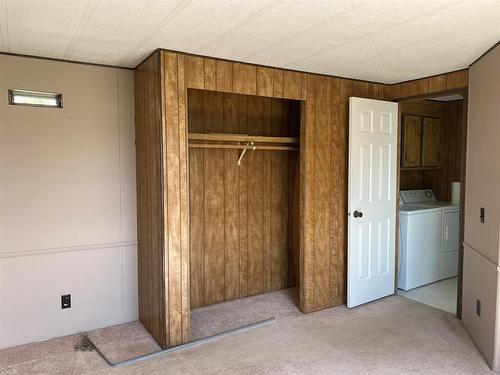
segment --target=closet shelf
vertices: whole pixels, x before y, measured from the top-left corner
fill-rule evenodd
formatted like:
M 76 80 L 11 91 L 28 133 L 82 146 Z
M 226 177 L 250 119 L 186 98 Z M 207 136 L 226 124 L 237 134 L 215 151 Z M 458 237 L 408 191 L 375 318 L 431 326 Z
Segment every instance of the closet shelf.
M 208 144 L 196 143 L 190 143 L 189 146 L 191 148 L 207 148 L 230 149 L 234 149 L 265 150 L 288 151 L 297 151 L 300 149 L 297 147 L 290 146 L 270 145 L 234 144 L 220 144 L 212 143 Z
M 257 143 L 292 144 L 299 144 L 299 138 L 291 137 L 283 137 L 261 136 L 256 136 L 244 134 L 233 134 L 211 133 L 197 133 L 190 132 L 188 135 L 188 140 L 205 141 L 232 142 L 253 142 Z M 258 147 L 262 149 L 262 146 Z

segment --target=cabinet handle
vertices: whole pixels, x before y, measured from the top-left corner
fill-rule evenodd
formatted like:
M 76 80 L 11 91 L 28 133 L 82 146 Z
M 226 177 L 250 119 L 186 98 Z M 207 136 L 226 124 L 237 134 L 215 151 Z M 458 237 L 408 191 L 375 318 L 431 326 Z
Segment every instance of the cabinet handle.
M 447 225 L 445 228 L 445 240 L 447 241 L 449 237 L 449 228 Z

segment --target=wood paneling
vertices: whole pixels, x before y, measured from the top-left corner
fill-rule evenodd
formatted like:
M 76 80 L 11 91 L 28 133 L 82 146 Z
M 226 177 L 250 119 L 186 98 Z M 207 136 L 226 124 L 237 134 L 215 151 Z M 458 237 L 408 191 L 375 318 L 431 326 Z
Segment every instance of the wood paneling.
M 190 148 L 191 282 L 191 307 L 195 308 L 211 304 L 296 285 L 293 269 L 289 267 L 299 255 L 294 253 L 290 237 L 293 232 L 293 223 L 288 219 L 298 197 L 292 194 L 296 178 L 295 163 L 299 153 L 293 152 L 247 151 L 240 167 L 237 166 L 238 150 L 200 149 Z M 298 135 L 300 116 L 300 102 L 291 103 L 280 99 L 195 90 L 188 90 L 188 122 L 190 131 L 201 133 L 223 132 L 233 134 L 242 133 L 272 136 Z M 242 284 L 240 278 L 243 273 L 245 280 Z M 243 173 L 245 178 L 238 179 Z
M 184 293 L 189 285 L 188 214 L 187 186 L 187 155 L 185 101 L 184 57 L 177 54 L 168 52 L 161 57 L 161 87 L 163 87 L 161 108 L 163 121 L 163 182 L 164 240 L 167 256 L 164 261 L 167 265 L 168 310 L 169 346 L 179 345 L 189 340 L 189 297 Z
M 295 258 L 292 263 L 282 252 L 297 242 L 289 232 L 290 221 L 298 223 L 300 251 L 298 271 L 301 311 L 310 312 L 344 303 L 346 298 L 346 232 L 348 101 L 350 96 L 378 99 L 401 99 L 403 85 L 386 85 L 283 70 L 159 50 L 136 69 L 136 84 L 139 244 L 139 278 L 141 319 L 163 348 L 189 341 L 189 317 L 190 299 L 217 301 L 291 284 Z M 237 118 L 238 132 L 265 132 L 270 123 L 270 136 L 281 130 L 277 120 L 279 115 L 272 102 L 240 96 L 237 100 L 220 96 L 222 92 L 301 100 L 300 161 L 288 159 L 278 152 L 249 153 L 241 167 L 232 170 L 230 165 L 237 155 L 238 150 L 191 149 L 187 154 L 186 135 L 186 105 L 193 111 L 202 111 L 206 100 L 223 111 L 206 120 L 215 128 L 222 115 L 223 131 L 234 128 Z M 443 88 L 443 84 L 431 77 L 426 81 L 404 85 L 404 95 L 422 94 Z M 199 251 L 208 244 L 216 251 L 224 252 L 224 264 L 220 259 L 189 257 L 188 239 L 192 250 Z M 186 102 L 188 88 L 220 91 L 198 102 Z M 467 85 L 463 75 L 445 75 L 445 88 Z M 291 208 L 287 200 L 273 201 L 279 193 L 299 197 L 300 209 Z M 205 232 L 208 216 L 216 218 L 209 223 L 222 233 Z M 207 175 L 206 167 L 223 169 L 224 175 Z M 300 190 L 288 181 L 298 170 Z M 193 121 L 189 127 L 204 129 L 205 123 Z M 191 295 L 190 283 L 204 283 Z M 259 207 L 260 215 L 248 210 L 249 206 Z M 192 191 L 203 191 L 203 199 L 194 196 Z M 259 113 L 270 113 L 269 117 L 252 118 Z M 274 276 L 274 269 L 281 269 L 280 278 Z M 206 191 L 205 185 L 207 181 L 213 186 Z M 189 210 L 189 201 L 198 208 Z M 228 183 L 236 178 L 239 186 Z M 236 215 L 240 226 L 233 225 Z M 263 273 L 263 279 L 254 276 Z
M 138 252 L 138 273 L 143 276 L 138 278 L 139 286 L 139 318 L 144 325 L 151 333 L 162 347 L 167 347 L 169 343 L 169 336 L 165 328 L 167 324 L 168 314 L 164 300 L 168 298 L 165 280 L 166 271 L 164 261 L 164 254 L 157 250 L 163 248 L 164 244 L 163 229 L 163 200 L 162 142 L 162 123 L 160 110 L 160 59 L 158 55 L 153 55 L 144 62 L 135 72 L 136 141 L 137 198 Z
M 233 63 L 233 87 L 234 93 L 242 94 L 255 95 L 257 94 L 257 67 L 253 65 L 240 63 Z
M 233 73 L 232 72 L 233 67 L 231 62 L 218 60 L 216 62 L 216 90 L 226 92 L 232 92 L 233 89 L 232 80 Z
M 467 70 L 463 70 L 454 72 L 447 74 L 447 78 L 446 89 L 449 90 L 466 87 L 468 86 L 468 68 Z
M 419 95 L 421 90 L 420 83 L 419 81 L 410 81 L 401 84 L 401 95 L 404 97 L 409 97 Z
M 448 73 L 424 78 L 385 86 L 385 98 L 391 100 L 396 100 L 441 92 L 448 90 L 452 90 L 466 88 L 468 85 L 468 69 L 465 69 Z
M 429 78 L 429 92 L 438 92 L 446 90 L 446 86 L 447 76 L 446 74 L 444 74 L 435 76 Z
M 257 95 L 261 96 L 265 96 L 272 97 L 273 95 L 273 69 L 265 67 L 257 67 Z

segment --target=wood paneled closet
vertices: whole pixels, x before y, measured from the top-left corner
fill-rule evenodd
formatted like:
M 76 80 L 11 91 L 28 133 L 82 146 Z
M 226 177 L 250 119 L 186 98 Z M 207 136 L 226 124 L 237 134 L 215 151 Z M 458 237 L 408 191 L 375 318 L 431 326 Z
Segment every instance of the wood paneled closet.
M 299 310 L 306 313 L 346 303 L 346 219 L 348 104 L 350 96 L 378 99 L 391 99 L 418 94 L 423 88 L 428 92 L 466 84 L 466 75 L 452 73 L 441 78 L 396 85 L 388 85 L 247 64 L 157 49 L 135 69 L 138 235 L 139 319 L 162 347 L 166 348 L 190 341 L 190 308 L 295 285 L 299 287 Z M 241 135 L 298 138 L 300 143 L 254 142 L 260 150 L 247 149 L 239 167 L 237 161 L 241 152 L 237 144 L 252 140 Z M 196 144 L 223 144 L 227 147 L 192 146 Z M 226 138 L 220 139 L 210 133 L 226 133 Z M 261 150 L 264 146 L 284 149 Z

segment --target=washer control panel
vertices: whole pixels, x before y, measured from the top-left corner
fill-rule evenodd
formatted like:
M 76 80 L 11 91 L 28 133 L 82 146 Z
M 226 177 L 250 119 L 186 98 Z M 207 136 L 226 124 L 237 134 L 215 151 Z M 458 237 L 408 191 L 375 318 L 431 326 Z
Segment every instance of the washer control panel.
M 419 203 L 423 203 L 433 201 L 437 201 L 431 189 L 421 189 L 419 190 L 404 190 L 400 191 L 400 202 L 403 204 Z

